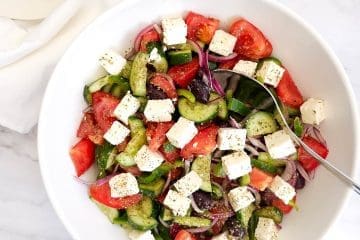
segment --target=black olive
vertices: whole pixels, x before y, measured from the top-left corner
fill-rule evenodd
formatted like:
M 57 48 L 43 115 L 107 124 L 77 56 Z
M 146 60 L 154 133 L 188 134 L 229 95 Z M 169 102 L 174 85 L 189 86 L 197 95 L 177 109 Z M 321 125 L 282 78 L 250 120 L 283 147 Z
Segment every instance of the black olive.
M 301 189 L 305 187 L 305 180 L 303 176 L 299 173 L 297 174 L 298 176 L 296 180 L 295 187 L 296 190 Z
M 210 93 L 210 89 L 207 83 L 203 80 L 202 76 L 198 76 L 193 80 L 191 81 L 189 86 L 191 91 L 194 95 L 197 101 L 198 101 L 205 104 L 209 101 Z
M 270 206 L 271 205 L 273 200 L 277 198 L 273 192 L 268 189 L 263 190 L 265 191 L 260 192 L 261 197 L 262 205 L 265 205 Z
M 166 93 L 157 87 L 152 84 L 148 84 L 147 87 L 147 94 L 150 100 L 151 99 L 164 99 L 168 98 Z
M 233 217 L 229 218 L 226 222 L 226 226 L 230 235 L 232 236 L 239 237 L 241 239 L 245 236 L 246 232 L 246 230 L 245 229 L 237 219 L 234 215 Z
M 194 200 L 198 207 L 202 210 L 207 210 L 211 208 L 212 204 L 213 200 L 212 202 L 211 194 L 209 193 L 204 192 L 199 190 L 199 191 L 194 192 L 192 195 L 194 199 Z

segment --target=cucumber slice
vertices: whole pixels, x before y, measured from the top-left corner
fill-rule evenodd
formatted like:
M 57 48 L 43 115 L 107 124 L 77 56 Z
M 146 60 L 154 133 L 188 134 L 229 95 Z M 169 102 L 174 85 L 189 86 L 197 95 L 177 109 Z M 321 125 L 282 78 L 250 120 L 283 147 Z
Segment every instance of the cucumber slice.
M 255 211 L 254 210 L 254 215 L 258 217 L 262 217 L 269 218 L 273 219 L 275 223 L 279 224 L 281 223 L 283 218 L 283 214 L 278 208 L 271 206 L 266 206 L 268 207 L 264 207 Z
M 247 228 L 248 227 L 249 219 L 251 218 L 252 214 L 256 209 L 256 206 L 253 204 L 251 204 L 247 207 L 242 209 L 237 212 L 236 213 L 236 218 L 239 220 L 243 227 Z
M 184 216 L 186 217 L 175 217 L 173 221 L 175 223 L 179 223 L 177 224 L 185 226 L 190 227 L 207 227 L 211 225 L 211 220 L 204 218 L 188 216 Z
M 135 58 L 133 62 L 130 77 L 130 86 L 134 96 L 141 96 L 145 97 L 146 95 L 146 90 L 147 70 L 147 65 L 149 57 L 148 53 L 140 52 L 135 56 Z
M 254 213 L 250 218 L 248 222 L 248 232 L 249 240 L 256 240 L 255 236 L 255 232 L 258 222 L 258 215 L 257 217 Z
M 162 73 L 166 73 L 168 70 L 168 63 L 165 57 L 161 57 L 159 60 L 149 63 L 155 68 L 156 72 Z
M 247 105 L 239 100 L 234 98 L 230 98 L 228 101 L 228 105 L 227 106 L 228 110 L 239 114 L 244 116 L 250 113 L 251 110 L 250 109 Z
M 260 152 L 258 158 L 259 162 L 260 161 L 266 162 L 274 166 L 279 167 L 285 167 L 286 163 L 287 162 L 271 158 L 270 154 L 266 152 Z
M 220 98 L 220 96 L 218 94 L 214 93 L 210 93 L 210 95 L 209 102 L 210 100 L 212 104 L 217 104 L 218 106 L 218 117 L 221 119 L 227 119 L 228 115 L 228 110 L 226 100 L 224 98 Z
M 278 128 L 275 120 L 272 114 L 267 112 L 259 111 L 250 116 L 248 120 L 246 122 L 247 135 L 251 137 L 260 135 L 269 134 L 275 132 Z
M 126 64 L 120 73 L 120 76 L 124 78 L 129 79 L 131 74 L 132 65 L 133 61 L 128 60 L 126 63 Z
M 196 101 L 196 99 L 194 95 L 191 91 L 184 89 L 177 89 L 177 93 L 180 98 L 180 96 L 184 97 L 192 103 L 195 103 Z
M 160 237 L 161 236 L 163 240 L 172 240 L 171 236 L 170 235 L 169 228 L 167 228 L 161 224 L 157 227 Z
M 192 51 L 189 49 L 186 49 L 182 50 L 175 50 L 170 51 L 166 54 L 168 54 L 169 63 L 172 65 L 178 65 L 187 63 L 192 61 Z
M 213 174 L 214 174 L 214 176 L 222 178 L 226 176 L 226 174 L 222 166 L 222 163 L 220 162 L 216 164 L 215 164 L 212 170 Z
M 161 178 L 156 181 L 152 183 L 148 184 L 140 183 L 139 186 L 140 189 L 143 194 L 145 195 L 153 198 L 158 196 L 161 193 L 165 183 L 165 180 Z
M 202 190 L 208 192 L 212 192 L 212 189 L 210 177 L 210 173 L 211 169 L 210 170 L 211 162 L 210 156 L 198 156 L 193 162 L 191 168 L 191 170 L 195 171 L 200 177 L 202 180 L 202 184 L 200 188 Z
M 115 217 L 113 224 L 119 225 L 124 228 L 126 229 L 130 229 L 132 228 L 128 221 L 128 218 L 125 210 L 121 210 L 120 212 L 119 210 L 119 215 L 116 219 Z
M 149 174 L 150 175 L 143 175 L 138 178 L 138 182 L 140 183 L 147 184 L 151 183 L 163 176 L 167 174 L 173 167 L 170 163 L 163 163 Z
M 283 168 L 278 167 L 274 165 L 269 162 L 261 161 L 257 159 L 252 159 L 251 161 L 251 165 L 254 167 L 258 168 L 268 173 L 273 174 L 281 174 L 283 170 Z
M 184 117 L 189 120 L 199 123 L 205 122 L 213 119 L 217 116 L 218 112 L 218 106 L 213 104 L 203 104 L 198 102 L 192 103 L 187 99 L 185 98 L 180 98 L 178 102 L 178 107 L 180 115 Z
M 101 90 L 104 92 L 109 93 L 111 91 L 112 85 L 113 84 L 106 84 Z
M 112 223 L 114 223 L 117 218 L 119 217 L 119 213 L 118 209 L 112 208 L 105 205 L 99 202 L 92 198 L 90 198 L 104 214 L 110 221 Z
M 212 184 L 212 194 L 211 194 L 214 199 L 218 199 L 217 200 L 222 198 L 223 196 L 222 190 L 216 185 Z
M 240 186 L 246 186 L 250 184 L 250 176 L 251 175 L 247 174 L 243 176 L 242 176 L 239 181 Z
M 138 111 L 140 112 L 144 112 L 147 102 L 147 98 L 145 97 L 136 97 L 140 103 L 140 106 Z
M 170 209 L 166 208 L 164 208 L 162 214 L 162 216 L 161 216 L 164 221 L 171 221 L 174 217 L 174 216 L 171 211 Z
M 83 91 L 83 95 L 84 99 L 87 104 L 91 104 L 92 102 L 92 96 L 90 91 L 89 90 L 89 86 L 85 85 Z
M 117 152 L 116 147 L 106 141 L 103 145 L 97 145 L 95 151 L 95 160 L 97 164 L 99 171 L 98 178 L 102 178 L 106 176 L 106 170 L 110 168 L 114 163 L 115 162 L 116 150 Z
M 153 210 L 153 205 L 152 200 L 148 197 L 144 196 L 142 200 L 137 204 L 133 206 L 127 208 L 126 211 L 128 218 L 128 220 L 130 224 L 134 229 L 144 231 L 155 228 L 157 225 L 157 221 L 153 218 L 151 217 Z
M 145 231 L 156 228 L 156 227 L 158 223 L 155 219 L 150 217 L 146 218 L 139 216 L 129 216 L 128 219 L 129 223 L 134 229 L 142 231 Z

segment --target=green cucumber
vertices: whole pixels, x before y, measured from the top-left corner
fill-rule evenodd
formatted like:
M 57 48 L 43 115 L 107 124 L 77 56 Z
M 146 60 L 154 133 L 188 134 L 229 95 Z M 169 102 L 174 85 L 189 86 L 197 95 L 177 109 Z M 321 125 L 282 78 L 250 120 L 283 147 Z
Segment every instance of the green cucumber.
M 257 160 L 259 159 L 252 159 L 251 161 L 251 165 L 268 173 L 273 174 L 281 174 L 283 170 L 284 169 L 276 166 L 275 166 L 268 162 Z
M 112 86 L 110 91 L 112 95 L 118 98 L 121 98 L 126 95 L 126 94 L 130 89 L 130 87 L 129 82 L 125 81 L 117 82 L 119 83 L 114 83 Z
M 200 177 L 202 180 L 202 184 L 200 188 L 202 190 L 208 192 L 212 192 L 212 188 L 211 184 L 210 175 L 211 170 L 210 168 L 211 164 L 211 160 L 210 156 L 198 156 L 193 162 L 191 168 L 191 170 L 195 171 Z
M 242 209 L 237 212 L 236 213 L 236 217 L 240 222 L 242 226 L 246 228 L 248 227 L 249 219 L 251 218 L 252 214 L 256 209 L 256 206 L 253 204 L 251 204 L 245 208 Z
M 196 99 L 194 95 L 191 91 L 184 89 L 177 89 L 177 93 L 179 97 L 182 96 L 180 97 L 184 97 L 192 103 L 195 103 L 196 101 Z
M 209 102 L 210 100 L 211 104 L 215 104 L 218 105 L 218 116 L 219 118 L 224 120 L 227 119 L 228 115 L 228 111 L 227 104 L 225 99 L 220 97 L 221 96 L 217 94 L 212 92 L 211 94 L 210 92 Z
M 250 175 L 248 174 L 244 175 L 239 179 L 239 182 L 240 186 L 246 186 L 250 184 Z
M 275 223 L 280 224 L 282 221 L 283 217 L 283 213 L 277 208 L 273 206 L 268 206 L 254 211 L 254 215 L 258 217 L 270 218 L 273 219 Z
M 96 145 L 95 154 L 95 160 L 99 169 L 98 178 L 102 178 L 106 176 L 106 170 L 110 168 L 114 163 L 115 162 L 116 150 L 117 152 L 116 147 L 106 141 L 101 145 Z
M 269 134 L 275 132 L 278 128 L 275 120 L 272 114 L 267 112 L 260 111 L 253 114 L 252 114 L 246 122 L 247 135 L 250 137 L 255 136 Z
M 110 93 L 112 86 L 112 84 L 107 84 L 100 90 L 107 93 Z
M 222 178 L 226 176 L 226 174 L 222 166 L 222 163 L 220 162 L 218 163 L 216 163 L 213 168 L 212 171 L 212 172 L 214 175 L 214 176 Z
M 137 96 L 141 96 L 145 97 L 146 95 L 146 90 L 147 70 L 147 65 L 149 57 L 148 53 L 140 52 L 135 56 L 135 58 L 133 62 L 130 77 L 130 85 L 133 95 Z
M 110 92 L 111 88 L 113 84 L 124 85 L 124 87 L 128 86 L 128 81 L 124 78 L 120 76 L 111 75 L 107 75 L 105 76 L 100 78 L 89 84 L 88 87 L 89 92 L 92 93 L 99 91 L 102 89 L 106 92 Z
M 172 240 L 171 236 L 170 235 L 169 228 L 167 228 L 161 224 L 159 224 L 157 228 L 160 236 L 161 236 L 163 240 Z
M 168 70 L 168 63 L 166 58 L 164 57 L 162 57 L 158 60 L 150 63 L 150 65 L 151 65 L 155 68 L 156 72 L 162 73 L 166 73 Z
M 164 221 L 169 221 L 173 220 L 174 216 L 175 215 L 173 215 L 171 210 L 165 207 L 163 209 L 162 216 L 161 216 Z
M 126 63 L 126 64 L 120 73 L 120 76 L 126 79 L 130 79 L 131 72 L 132 66 L 133 61 L 128 60 Z
M 239 114 L 244 116 L 250 113 L 251 110 L 250 109 L 247 105 L 239 100 L 234 98 L 230 98 L 229 100 L 228 98 L 228 102 L 227 106 L 228 110 Z
M 184 217 L 175 217 L 173 221 L 173 222 L 183 226 L 192 227 L 207 227 L 211 225 L 211 220 L 207 219 L 208 218 L 203 218 L 190 216 L 186 216 Z
M 192 51 L 189 49 L 186 49 L 182 50 L 172 50 L 167 52 L 168 57 L 170 65 L 178 65 L 187 63 L 192 61 Z
M 170 163 L 163 163 L 149 174 L 147 174 L 143 175 L 138 178 L 139 183 L 142 183 L 147 184 L 151 183 L 165 175 L 168 174 L 173 167 Z
M 295 117 L 294 122 L 294 133 L 299 137 L 301 137 L 303 133 L 304 127 L 302 123 L 302 122 L 299 117 Z
M 126 229 L 132 229 L 131 225 L 129 224 L 127 215 L 125 210 L 121 210 L 119 211 L 119 215 L 118 217 L 114 219 L 113 224 L 119 225 L 120 226 Z
M 258 156 L 258 160 L 261 161 L 266 162 L 274 166 L 279 167 L 285 167 L 286 163 L 285 161 L 281 160 L 279 160 L 271 158 L 270 154 L 266 152 L 260 152 Z
M 213 104 L 203 104 L 198 102 L 192 103 L 187 99 L 185 98 L 180 98 L 178 101 L 178 108 L 180 115 L 189 120 L 199 123 L 210 121 L 216 117 L 218 113 L 218 106 Z
M 126 210 L 129 222 L 132 227 L 137 230 L 144 231 L 155 228 L 158 224 L 156 220 L 152 217 L 153 208 L 153 204 L 152 200 L 148 197 L 144 196 L 142 200 L 137 204 L 129 207 Z
M 165 54 L 163 48 L 162 43 L 157 41 L 151 41 L 153 42 L 149 42 L 146 46 L 147 52 L 149 55 L 155 47 L 156 48 L 158 53 L 161 57 L 165 57 Z
M 249 240 L 256 240 L 255 235 L 256 228 L 258 223 L 259 217 L 254 214 L 253 213 L 248 222 L 248 230 L 247 228 L 248 232 Z
M 89 86 L 87 85 L 85 85 L 83 91 L 83 95 L 84 99 L 87 104 L 91 104 L 92 102 L 92 95 L 90 91 L 89 90 Z
M 110 221 L 112 223 L 116 222 L 115 221 L 119 216 L 119 211 L 118 209 L 109 207 L 99 202 L 92 198 L 90 198 L 104 214 Z
M 217 199 L 217 200 L 222 198 L 223 197 L 223 193 L 221 189 L 219 188 L 220 187 L 214 184 L 212 184 L 212 192 L 211 196 L 215 199 Z
M 158 196 L 161 193 L 165 183 L 165 180 L 161 178 L 149 184 L 140 183 L 139 186 L 140 191 L 145 195 L 153 198 Z
M 264 63 L 264 62 L 269 61 L 271 61 L 280 66 L 282 65 L 281 61 L 278 58 L 274 57 L 270 56 L 272 57 L 267 57 L 260 60 L 257 66 L 256 70 L 262 69 L 261 68 Z

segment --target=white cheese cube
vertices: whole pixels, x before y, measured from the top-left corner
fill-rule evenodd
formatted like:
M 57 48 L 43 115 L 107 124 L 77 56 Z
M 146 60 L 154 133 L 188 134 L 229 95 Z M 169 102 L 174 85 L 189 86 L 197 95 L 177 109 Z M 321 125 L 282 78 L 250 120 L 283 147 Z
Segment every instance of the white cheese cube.
M 99 63 L 108 73 L 112 75 L 116 75 L 120 74 L 121 70 L 123 69 L 126 64 L 126 59 L 124 58 L 116 52 L 112 50 L 106 50 L 99 59 Z
M 150 53 L 149 58 L 149 62 L 157 62 L 161 60 L 161 56 L 158 52 L 158 50 L 155 46 Z
M 222 30 L 216 30 L 212 39 L 209 46 L 209 50 L 220 55 L 224 56 L 228 56 L 232 54 L 236 43 L 237 39 L 236 37 Z
M 243 60 L 239 60 L 239 62 L 234 66 L 233 71 L 240 73 L 242 73 L 250 77 L 253 77 L 255 74 L 256 69 L 257 65 L 257 62 Z
M 218 147 L 221 150 L 243 150 L 245 146 L 246 136 L 246 129 L 228 128 L 220 128 L 218 131 L 218 137 L 217 141 Z
M 172 113 L 176 112 L 175 111 L 175 108 L 171 100 L 172 99 L 162 99 L 160 100 L 148 100 L 147 104 L 144 111 L 144 114 L 147 120 L 153 122 L 167 122 L 172 120 Z
M 231 190 L 230 191 L 228 194 L 229 201 L 234 211 L 238 211 L 241 209 L 245 208 L 255 201 L 255 199 L 251 192 L 248 190 L 246 186 L 241 186 L 243 187 L 238 187 Z
M 223 156 L 221 159 L 223 168 L 229 179 L 235 179 L 244 175 L 252 171 L 250 157 L 243 151 L 239 151 Z
M 285 130 L 280 130 L 276 132 L 275 132 L 264 137 L 266 146 L 271 157 L 275 159 L 279 159 L 284 158 L 297 152 L 294 144 L 290 137 L 286 132 Z
M 119 198 L 139 193 L 139 190 L 137 181 L 135 177 L 130 173 L 122 173 L 113 177 L 109 180 L 109 184 L 111 192 L 111 197 L 115 198 Z
M 271 183 L 269 187 L 270 190 L 280 199 L 286 204 L 287 204 L 293 199 L 296 194 L 295 189 L 288 183 L 280 177 L 278 176 L 276 176 Z
M 118 121 L 114 121 L 111 127 L 107 131 L 104 135 L 104 139 L 106 140 L 113 145 L 117 145 L 124 141 L 127 136 L 128 136 L 130 132 L 131 131 Z
M 140 106 L 140 103 L 138 99 L 130 94 L 130 91 L 128 91 L 126 95 L 121 99 L 121 101 L 115 109 L 113 114 L 114 114 L 116 118 L 122 121 L 123 123 L 128 124 L 128 118 L 136 113 Z
M 311 124 L 319 124 L 326 118 L 325 107 L 325 102 L 326 101 L 318 99 L 310 98 L 302 104 L 300 108 L 302 120 L 304 123 Z
M 152 151 L 147 145 L 143 145 L 140 149 L 136 154 L 134 158 L 134 160 L 141 171 L 148 172 L 150 172 L 157 168 L 164 160 L 163 156 L 158 152 Z
M 228 240 L 230 239 L 228 235 L 228 234 L 227 230 L 226 232 L 224 232 L 215 236 L 212 237 L 211 240 Z
M 257 71 L 256 76 L 258 79 L 260 81 L 264 83 L 272 86 L 276 88 L 280 81 L 285 71 L 286 70 L 272 61 L 265 61 L 259 70 Z
M 198 131 L 194 123 L 194 122 L 182 117 L 181 116 L 178 120 L 170 129 L 166 134 L 167 137 L 171 144 L 178 148 L 182 148 L 193 139 L 193 138 L 198 132 Z
M 151 230 L 144 231 L 140 231 L 132 229 L 132 230 L 129 231 L 128 234 L 130 240 L 155 240 L 155 239 L 151 231 Z
M 275 240 L 279 239 L 278 233 L 278 229 L 274 221 L 270 218 L 259 217 L 258 223 L 255 232 L 255 238 L 258 240 Z
M 180 179 L 174 184 L 174 186 L 179 193 L 185 196 L 188 196 L 199 189 L 201 189 L 200 188 L 202 184 L 202 180 L 198 174 L 194 171 L 192 171 L 190 172 Z
M 172 210 L 173 214 L 177 216 L 184 216 L 186 215 L 191 203 L 191 201 L 190 199 L 175 191 L 171 190 L 170 189 L 167 195 L 164 200 L 164 205 L 168 207 Z
M 163 36 L 163 41 L 166 45 L 170 45 L 181 44 L 186 43 L 187 27 L 186 23 L 185 22 L 182 18 L 167 18 L 162 20 Z

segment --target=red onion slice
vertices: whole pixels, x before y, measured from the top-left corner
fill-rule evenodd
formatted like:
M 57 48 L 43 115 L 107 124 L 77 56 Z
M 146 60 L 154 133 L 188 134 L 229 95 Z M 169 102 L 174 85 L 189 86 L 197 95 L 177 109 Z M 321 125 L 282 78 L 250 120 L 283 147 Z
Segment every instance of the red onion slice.
M 139 32 L 135 38 L 134 44 L 134 48 L 137 53 L 139 51 L 142 38 L 143 35 L 148 32 L 152 29 L 154 28 L 154 24 L 152 24 L 147 26 Z
M 267 151 L 267 147 L 260 141 L 261 140 L 256 138 L 250 137 L 248 137 L 248 139 L 253 146 L 262 150 L 266 152 Z
M 158 218 L 160 223 L 166 228 L 170 228 L 170 225 L 165 222 L 161 217 L 160 215 Z
M 281 178 L 283 178 L 283 180 L 288 181 L 290 180 L 295 173 L 297 168 L 295 163 L 296 162 L 292 160 L 288 160 L 286 163 L 286 166 L 284 171 L 282 175 L 281 174 Z
M 314 127 L 313 130 L 315 138 L 322 144 L 327 147 L 327 143 L 325 139 L 322 135 L 320 131 L 317 127 Z
M 236 53 L 234 53 L 228 56 L 218 56 L 211 54 L 209 54 L 208 58 L 210 61 L 217 62 L 222 62 L 226 61 L 231 60 L 237 57 L 239 55 Z
M 309 175 L 306 171 L 298 161 L 295 161 L 296 164 L 296 168 L 300 174 L 306 181 L 310 182 L 311 180 L 311 179 Z
M 261 201 L 261 197 L 259 191 L 256 189 L 250 186 L 247 187 L 250 192 L 254 195 L 255 199 L 255 204 L 258 205 L 259 205 Z
M 232 127 L 240 129 L 238 128 L 242 128 L 241 127 L 237 121 L 232 117 L 230 115 L 229 119 L 229 123 Z
M 191 46 L 193 51 L 195 51 L 198 55 L 199 59 L 199 63 L 200 67 L 203 67 L 204 63 L 204 53 L 202 49 L 199 45 L 199 44 L 194 41 L 190 40 L 187 40 L 187 43 Z
M 162 190 L 162 193 L 164 193 L 169 186 L 171 181 L 171 170 L 168 174 L 167 179 Z
M 190 170 L 190 166 L 191 162 L 189 160 L 185 160 L 184 163 L 185 174 L 188 174 Z
M 154 24 L 153 26 L 156 32 L 157 32 L 161 37 L 163 32 L 161 28 L 158 24 L 157 24 Z
M 253 156 L 258 156 L 259 154 L 259 152 L 252 146 L 248 144 L 245 144 L 245 149 L 249 151 Z

